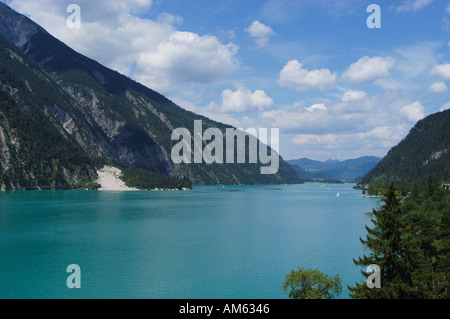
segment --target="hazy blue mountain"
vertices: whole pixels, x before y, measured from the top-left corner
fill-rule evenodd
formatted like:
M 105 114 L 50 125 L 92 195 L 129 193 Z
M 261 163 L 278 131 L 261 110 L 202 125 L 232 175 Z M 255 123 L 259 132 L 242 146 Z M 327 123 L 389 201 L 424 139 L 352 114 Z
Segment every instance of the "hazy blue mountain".
M 288 165 L 299 167 L 307 173 L 313 174 L 309 176 L 314 178 L 337 179 L 348 181 L 354 181 L 368 173 L 371 169 L 377 165 L 381 158 L 372 156 L 365 156 L 355 159 L 351 159 L 342 161 L 336 160 L 318 161 L 305 158 L 287 161 Z
M 307 182 L 311 182 L 332 183 L 343 183 L 345 182 L 341 179 L 337 179 L 325 173 L 319 173 L 321 172 L 313 173 L 307 172 L 299 166 L 291 164 L 289 164 L 291 167 L 298 175 L 303 181 Z
M 130 169 L 143 169 L 157 174 L 185 180 L 195 184 L 281 184 L 302 182 L 296 173 L 280 157 L 278 174 L 262 175 L 260 171 L 261 164 L 174 164 L 170 156 L 172 148 L 178 141 L 171 141 L 172 130 L 181 127 L 186 128 L 193 134 L 194 120 L 203 120 L 203 130 L 211 127 L 218 128 L 223 132 L 231 126 L 216 122 L 183 109 L 162 95 L 76 52 L 55 38 L 34 22 L 0 2 L 0 92 L 2 96 L 0 114 L 0 146 L 2 153 L 0 160 L 0 188 L 12 189 L 33 188 L 66 188 L 84 184 L 95 179 L 97 168 L 107 164 Z

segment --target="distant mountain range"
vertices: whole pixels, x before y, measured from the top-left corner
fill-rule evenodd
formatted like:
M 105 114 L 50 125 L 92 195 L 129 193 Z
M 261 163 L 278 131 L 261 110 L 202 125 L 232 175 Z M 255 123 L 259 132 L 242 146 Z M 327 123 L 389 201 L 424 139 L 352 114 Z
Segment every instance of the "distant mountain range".
M 96 170 L 104 165 L 111 165 L 127 169 L 143 169 L 149 172 L 182 180 L 195 184 L 275 184 L 298 183 L 302 181 L 287 163 L 280 157 L 278 174 L 262 175 L 260 171 L 262 164 L 205 164 L 176 164 L 171 159 L 171 150 L 178 141 L 171 141 L 171 134 L 175 128 L 187 128 L 194 137 L 194 120 L 202 120 L 204 129 L 217 128 L 224 132 L 229 126 L 185 110 L 160 94 L 76 52 L 52 36 L 36 23 L 12 10 L 5 3 L 0 3 L 0 189 L 45 189 L 82 188 L 97 178 Z M 153 182 L 156 175 L 146 177 Z
M 377 165 L 383 158 L 371 156 L 366 156 L 355 159 L 351 159 L 340 161 L 331 159 L 324 162 L 304 158 L 295 160 L 286 161 L 304 181 L 312 181 L 333 182 L 340 181 L 355 182 L 357 181 Z
M 436 183 L 450 185 L 450 110 L 446 110 L 428 116 L 417 122 L 404 139 L 390 150 L 384 158 L 367 156 L 344 161 L 334 160 L 329 160 L 322 162 L 305 158 L 286 161 L 304 181 L 333 182 L 337 180 L 353 181 L 358 183 L 357 188 L 366 189 L 370 195 L 376 195 L 389 186 L 390 182 L 394 182 L 403 194 L 409 193 L 415 184 L 422 188 L 430 178 Z
M 428 116 L 420 121 L 412 128 L 407 136 L 397 145 L 391 149 L 381 162 L 363 177 L 361 183 L 364 185 L 369 185 L 369 193 L 376 194 L 382 189 L 387 187 L 392 180 L 402 192 L 406 193 L 412 189 L 413 184 L 423 186 L 430 177 L 440 183 L 450 183 L 450 110 L 445 110 Z

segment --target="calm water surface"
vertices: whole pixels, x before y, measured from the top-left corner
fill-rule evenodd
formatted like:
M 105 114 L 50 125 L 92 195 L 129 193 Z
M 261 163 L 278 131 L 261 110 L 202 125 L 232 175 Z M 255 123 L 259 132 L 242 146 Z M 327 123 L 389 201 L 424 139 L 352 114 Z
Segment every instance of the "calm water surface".
M 172 192 L 25 191 L 25 192 L 0 192 L 0 298 L 243 298 L 287 298 L 280 289 L 285 275 L 298 267 L 316 268 L 332 276 L 340 273 L 344 288 L 340 298 L 348 298 L 347 286 L 364 280 L 352 259 L 363 255 L 363 250 L 359 238 L 366 235 L 364 227 L 369 221 L 365 214 L 377 205 L 377 199 L 362 197 L 360 191 L 353 190 L 351 185 L 330 185 L 308 184 L 282 186 L 201 186 L 192 191 Z M 81 289 L 68 289 L 66 283 L 69 274 L 66 270 L 71 263 L 81 267 Z

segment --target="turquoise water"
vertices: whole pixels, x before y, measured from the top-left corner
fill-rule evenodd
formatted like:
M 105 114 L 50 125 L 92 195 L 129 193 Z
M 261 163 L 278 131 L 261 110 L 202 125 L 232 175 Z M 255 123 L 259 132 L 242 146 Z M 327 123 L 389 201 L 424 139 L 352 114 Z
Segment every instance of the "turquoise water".
M 24 192 L 0 192 L 0 298 L 216 298 L 220 299 L 239 298 L 287 298 L 280 289 L 285 275 L 298 267 L 316 268 L 330 275 L 340 274 L 343 281 L 343 292 L 339 298 L 348 298 L 347 286 L 363 280 L 358 267 L 353 264 L 352 259 L 361 256 L 363 251 L 359 238 L 365 235 L 364 225 L 369 222 L 365 214 L 378 204 L 376 199 L 362 197 L 360 191 L 353 190 L 351 185 L 331 185 L 307 184 L 282 186 L 201 186 L 192 191 L 172 192 L 26 191 Z M 66 270 L 69 264 L 78 264 L 81 270 L 81 289 L 69 289 L 65 283 L 69 274 Z

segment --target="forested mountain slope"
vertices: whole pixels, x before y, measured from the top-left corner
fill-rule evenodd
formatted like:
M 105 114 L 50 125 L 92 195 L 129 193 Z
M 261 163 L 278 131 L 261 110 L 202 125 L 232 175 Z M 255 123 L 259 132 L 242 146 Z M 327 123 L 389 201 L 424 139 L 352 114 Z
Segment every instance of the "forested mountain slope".
M 390 181 L 394 181 L 400 188 L 402 192 L 407 192 L 415 182 L 424 183 L 430 176 L 440 182 L 450 181 L 450 110 L 436 113 L 421 120 L 412 128 L 407 136 L 396 146 L 392 148 L 379 164 L 366 175 L 362 180 L 362 184 L 371 184 L 370 193 L 376 193 L 380 188 L 384 188 L 388 186 Z
M 8 189 L 37 188 L 72 188 L 96 178 L 95 169 L 107 164 L 125 168 L 137 168 L 163 175 L 187 180 L 195 184 L 280 184 L 302 182 L 280 156 L 278 173 L 264 175 L 259 171 L 263 163 L 251 164 L 175 164 L 171 159 L 171 149 L 178 142 L 171 140 L 172 130 L 181 127 L 188 128 L 193 137 L 194 120 L 203 120 L 203 131 L 210 127 L 219 128 L 222 132 L 231 127 L 185 110 L 158 93 L 74 51 L 26 17 L 15 12 L 5 4 L 0 2 L 0 84 L 1 101 L 0 146 L 3 150 L 0 159 L 0 187 Z

